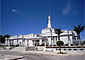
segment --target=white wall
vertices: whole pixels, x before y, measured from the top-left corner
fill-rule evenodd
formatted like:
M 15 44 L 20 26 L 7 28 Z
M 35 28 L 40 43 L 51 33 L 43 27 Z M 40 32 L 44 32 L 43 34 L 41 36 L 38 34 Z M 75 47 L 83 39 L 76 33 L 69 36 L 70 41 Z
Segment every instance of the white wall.
M 31 40 L 29 40 L 29 46 L 33 46 L 33 41 Z
M 17 40 L 14 40 L 13 43 L 15 45 L 17 45 Z
M 50 46 L 51 44 L 51 37 L 48 37 L 48 40 Z
M 85 48 L 61 48 L 62 53 L 63 52 L 65 52 L 69 54 L 82 54 L 80 53 L 85 54 Z M 47 51 L 59 52 L 60 50 L 59 51 L 60 48 L 47 48 L 43 47 L 45 48 L 42 50 Z M 64 49 L 65 49 L 65 50 L 64 51 Z M 72 50 L 69 50 L 70 49 Z M 76 50 L 75 51 L 75 49 L 76 49 Z M 82 49 L 84 50 L 81 50 Z
M 64 37 L 60 37 L 60 40 L 64 42 L 64 44 L 68 44 L 68 36 L 62 36 Z

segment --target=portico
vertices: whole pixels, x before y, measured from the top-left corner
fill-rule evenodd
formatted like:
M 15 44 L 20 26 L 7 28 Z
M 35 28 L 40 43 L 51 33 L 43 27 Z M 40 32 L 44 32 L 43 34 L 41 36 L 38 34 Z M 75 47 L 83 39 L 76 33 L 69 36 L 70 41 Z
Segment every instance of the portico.
M 41 46 L 41 45 L 45 46 L 46 44 L 44 43 L 48 40 L 47 39 L 46 37 L 35 37 L 29 38 L 23 37 L 25 38 L 20 38 L 10 39 L 12 38 L 8 39 L 8 43 L 6 38 L 6 43 L 10 45 L 14 45 L 25 46 L 35 46 L 33 47 L 37 46 Z
M 37 46 L 41 46 L 41 45 L 45 46 L 46 45 L 45 42 L 46 41 L 48 40 L 44 37 L 43 38 L 41 37 L 37 37 L 35 38 L 29 38 L 25 39 L 26 43 L 25 41 L 25 46 L 35 46 L 33 47 Z

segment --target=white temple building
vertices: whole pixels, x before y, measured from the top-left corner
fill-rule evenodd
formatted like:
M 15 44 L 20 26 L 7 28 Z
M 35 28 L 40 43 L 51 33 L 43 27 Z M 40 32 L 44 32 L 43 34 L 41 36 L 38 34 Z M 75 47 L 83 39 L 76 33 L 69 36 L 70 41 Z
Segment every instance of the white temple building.
M 44 46 L 48 45 L 46 46 L 55 46 L 57 41 L 58 41 L 58 36 L 55 32 L 55 28 L 53 28 L 51 22 L 51 17 L 49 13 L 48 19 L 48 23 L 46 28 L 44 29 L 42 29 L 41 34 L 31 34 L 25 35 L 21 35 L 9 36 L 11 37 L 7 39 L 6 37 L 6 42 L 4 42 L 8 45 L 14 45 L 27 46 L 35 46 L 33 47 L 38 46 L 42 46 L 40 45 Z M 65 45 L 71 46 L 73 44 L 78 44 L 77 37 L 77 35 L 75 31 L 71 30 L 61 30 L 64 32 L 60 34 L 60 40 L 64 42 Z

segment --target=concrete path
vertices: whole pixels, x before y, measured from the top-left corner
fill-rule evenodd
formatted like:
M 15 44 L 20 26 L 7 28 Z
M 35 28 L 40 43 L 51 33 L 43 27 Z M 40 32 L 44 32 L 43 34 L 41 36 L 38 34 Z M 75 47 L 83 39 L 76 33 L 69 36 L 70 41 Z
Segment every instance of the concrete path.
M 72 52 L 65 54 L 57 54 L 57 52 L 50 52 L 38 51 L 15 51 L 7 50 L 3 50 L 6 51 L 15 52 L 26 53 L 31 54 L 35 54 L 48 55 L 63 55 L 61 56 L 65 55 L 63 56 L 72 55 L 85 55 L 85 51 L 84 53 L 73 53 L 75 52 L 71 53 Z
M 25 57 L 22 59 L 17 59 L 20 60 L 85 60 L 85 55 L 49 55 L 39 54 L 35 54 L 25 53 L 21 52 L 23 53 L 19 52 L 7 51 L 0 51 L 1 56 L 8 55 L 21 56 Z

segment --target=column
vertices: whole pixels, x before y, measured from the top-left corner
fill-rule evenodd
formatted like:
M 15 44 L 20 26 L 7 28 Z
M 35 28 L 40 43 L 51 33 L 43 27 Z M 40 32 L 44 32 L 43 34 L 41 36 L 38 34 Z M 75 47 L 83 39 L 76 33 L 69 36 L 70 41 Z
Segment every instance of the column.
M 54 45 L 56 45 L 56 37 L 54 37 Z
M 71 46 L 71 42 L 69 38 L 68 43 L 69 41 L 69 46 Z
M 10 40 L 8 40 L 8 45 L 10 48 Z
M 14 40 L 12 40 L 12 46 L 14 44 Z
M 39 45 L 42 45 L 42 39 L 39 40 Z
M 27 46 L 27 40 L 25 40 L 25 46 Z
M 46 48 L 47 43 L 46 45 L 46 40 L 44 40 L 44 44 Z
M 49 45 L 50 46 L 52 42 L 51 39 L 51 37 L 48 37 Z
M 7 47 L 8 45 L 8 37 L 7 39 Z

